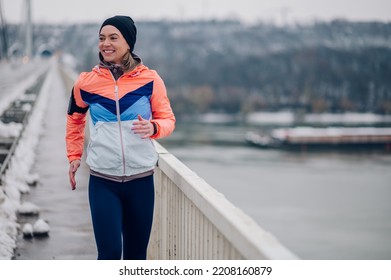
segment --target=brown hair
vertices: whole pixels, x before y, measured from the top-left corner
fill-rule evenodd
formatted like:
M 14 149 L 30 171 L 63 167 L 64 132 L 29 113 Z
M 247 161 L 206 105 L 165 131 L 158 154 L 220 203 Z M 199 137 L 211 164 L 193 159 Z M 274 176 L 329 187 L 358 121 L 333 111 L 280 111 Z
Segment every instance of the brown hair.
M 123 57 L 121 62 L 122 66 L 124 72 L 129 72 L 133 70 L 138 64 L 138 63 L 133 57 L 130 51 L 130 49 Z

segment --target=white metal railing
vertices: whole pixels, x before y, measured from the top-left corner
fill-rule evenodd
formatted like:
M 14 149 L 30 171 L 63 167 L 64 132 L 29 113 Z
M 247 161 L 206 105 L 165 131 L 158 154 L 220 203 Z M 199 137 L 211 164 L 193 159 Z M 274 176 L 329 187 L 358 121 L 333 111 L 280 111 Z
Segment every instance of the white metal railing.
M 263 230 L 253 220 L 227 200 L 222 194 L 218 192 L 174 156 L 162 147 L 159 143 L 154 142 L 159 154 L 158 166 L 155 171 L 155 207 L 154 220 L 148 252 L 148 259 L 179 259 L 183 260 L 200 259 L 297 259 L 296 255 L 283 246 L 273 235 Z

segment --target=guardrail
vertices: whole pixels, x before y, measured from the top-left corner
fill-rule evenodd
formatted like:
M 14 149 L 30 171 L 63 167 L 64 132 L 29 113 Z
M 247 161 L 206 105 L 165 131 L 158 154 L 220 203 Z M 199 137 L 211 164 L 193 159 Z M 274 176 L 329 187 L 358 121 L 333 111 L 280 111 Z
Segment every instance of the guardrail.
M 158 143 L 154 142 L 159 154 L 158 166 L 155 172 L 155 189 L 156 194 L 154 220 L 148 254 L 149 259 L 250 259 L 297 259 L 298 257 L 285 247 L 271 234 L 265 231 L 248 216 L 228 201 L 222 194 L 218 192 Z
M 14 132 L 15 135 L 4 137 L 0 137 L 0 183 L 8 167 L 15 150 L 22 135 L 30 115 L 33 110 L 34 105 L 46 75 L 47 66 L 41 71 L 29 78 L 29 83 L 21 83 L 25 86 L 21 88 L 22 92 L 18 94 L 18 98 L 11 103 L 7 109 L 3 110 L 0 119 L 3 125 L 11 123 L 20 124 L 21 128 L 18 132 Z

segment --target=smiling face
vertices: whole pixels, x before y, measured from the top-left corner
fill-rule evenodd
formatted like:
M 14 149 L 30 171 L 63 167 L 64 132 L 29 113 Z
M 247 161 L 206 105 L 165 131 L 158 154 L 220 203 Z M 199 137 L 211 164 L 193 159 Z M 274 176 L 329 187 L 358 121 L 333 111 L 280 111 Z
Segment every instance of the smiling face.
M 101 54 L 106 62 L 109 62 L 117 64 L 121 64 L 123 56 L 130 50 L 129 46 L 119 30 L 115 27 L 111 25 L 105 25 L 101 30 L 99 36 L 99 49 Z

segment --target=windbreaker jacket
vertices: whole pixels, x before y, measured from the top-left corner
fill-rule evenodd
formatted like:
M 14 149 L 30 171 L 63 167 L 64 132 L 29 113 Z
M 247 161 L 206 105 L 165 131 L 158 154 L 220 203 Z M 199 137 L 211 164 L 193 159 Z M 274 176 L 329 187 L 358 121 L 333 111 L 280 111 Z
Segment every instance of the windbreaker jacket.
M 124 74 L 116 81 L 108 69 L 97 66 L 90 72 L 81 73 L 73 88 L 68 111 L 66 133 L 67 156 L 70 162 L 82 157 L 84 144 L 84 130 L 86 122 L 86 115 L 88 108 L 90 113 L 89 126 L 90 140 L 88 144 L 86 161 L 92 170 L 104 174 L 116 176 L 129 176 L 139 174 L 153 169 L 157 161 L 157 153 L 151 139 L 142 139 L 140 135 L 134 134 L 131 128 L 138 115 L 156 124 L 157 131 L 151 138 L 155 139 L 167 136 L 175 129 L 175 118 L 168 99 L 165 86 L 161 78 L 156 72 L 143 65 L 139 65 L 133 71 Z

